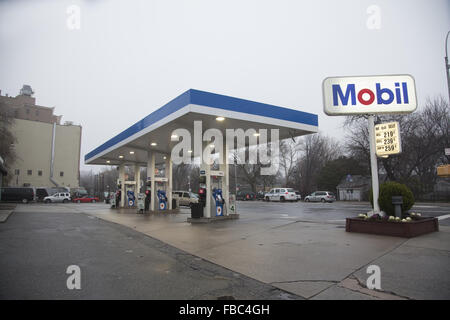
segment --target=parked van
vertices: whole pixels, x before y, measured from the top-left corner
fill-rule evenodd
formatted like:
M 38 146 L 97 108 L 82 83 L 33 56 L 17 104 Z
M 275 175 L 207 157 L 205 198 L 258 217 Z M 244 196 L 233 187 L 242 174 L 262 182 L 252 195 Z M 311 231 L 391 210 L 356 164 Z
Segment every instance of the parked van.
M 35 189 L 32 187 L 5 187 L 0 189 L 1 194 L 0 198 L 2 202 L 19 202 L 26 203 L 30 202 L 35 201 Z

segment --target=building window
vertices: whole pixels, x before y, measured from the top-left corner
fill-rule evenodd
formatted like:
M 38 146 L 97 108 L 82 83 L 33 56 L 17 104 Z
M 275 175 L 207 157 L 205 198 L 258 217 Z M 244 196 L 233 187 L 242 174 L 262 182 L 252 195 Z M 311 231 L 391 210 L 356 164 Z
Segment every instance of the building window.
M 20 173 L 20 169 L 15 169 L 15 175 L 19 175 Z
M 28 114 L 30 113 L 30 109 L 27 108 L 26 111 L 27 115 Z
M 63 177 L 64 176 L 64 172 L 62 170 L 60 173 L 60 177 Z
M 36 116 L 39 116 L 39 110 L 36 110 L 35 113 Z
M 42 170 L 38 170 L 38 176 L 42 176 Z
M 32 175 L 32 170 L 27 170 L 27 175 Z

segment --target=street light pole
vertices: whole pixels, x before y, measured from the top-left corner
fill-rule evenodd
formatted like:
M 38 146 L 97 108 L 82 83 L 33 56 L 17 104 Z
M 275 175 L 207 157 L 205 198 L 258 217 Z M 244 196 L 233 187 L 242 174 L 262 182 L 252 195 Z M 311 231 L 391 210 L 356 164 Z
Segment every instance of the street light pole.
M 447 80 L 448 89 L 449 99 L 449 104 L 450 102 L 450 76 L 449 72 L 450 66 L 448 62 L 448 39 L 450 34 L 450 30 L 447 34 L 445 44 L 445 51 L 446 55 L 445 56 L 445 64 Z

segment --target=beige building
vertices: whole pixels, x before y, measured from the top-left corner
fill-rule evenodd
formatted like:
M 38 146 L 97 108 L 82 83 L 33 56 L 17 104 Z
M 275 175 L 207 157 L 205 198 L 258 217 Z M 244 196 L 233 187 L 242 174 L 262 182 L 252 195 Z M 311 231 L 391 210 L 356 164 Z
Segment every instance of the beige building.
M 79 187 L 79 179 L 81 136 L 81 126 L 70 123 L 60 124 L 62 116 L 53 115 L 54 108 L 36 105 L 32 90 L 29 86 L 24 86 L 18 96 L 14 97 L 2 96 L 0 93 L 0 102 L 8 106 L 15 120 L 11 130 L 17 140 L 14 146 L 17 157 L 15 162 L 11 167 L 13 171 L 8 173 L 11 177 L 9 186 L 60 187 Z

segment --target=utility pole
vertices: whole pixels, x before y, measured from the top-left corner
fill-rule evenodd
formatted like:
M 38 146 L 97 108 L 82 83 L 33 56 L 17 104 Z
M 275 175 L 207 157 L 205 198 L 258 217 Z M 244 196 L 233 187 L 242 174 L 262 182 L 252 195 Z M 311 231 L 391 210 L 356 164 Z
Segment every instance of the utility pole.
M 378 201 L 379 195 L 379 189 L 378 168 L 375 141 L 374 119 L 374 115 L 369 115 L 368 119 L 369 141 L 370 150 L 371 170 L 372 181 L 373 199 L 373 205 L 374 211 L 373 209 L 374 214 L 380 214 L 380 209 Z
M 450 76 L 449 72 L 450 66 L 448 62 L 448 40 L 450 33 L 450 31 L 449 31 L 446 36 L 445 45 L 445 54 L 446 52 L 445 59 L 445 64 L 447 80 L 448 90 L 449 100 L 449 104 L 450 102 Z

